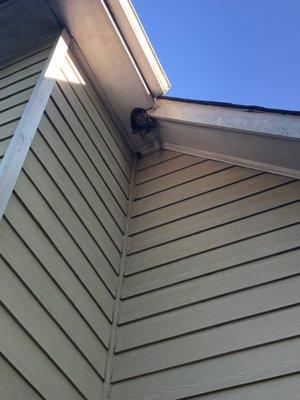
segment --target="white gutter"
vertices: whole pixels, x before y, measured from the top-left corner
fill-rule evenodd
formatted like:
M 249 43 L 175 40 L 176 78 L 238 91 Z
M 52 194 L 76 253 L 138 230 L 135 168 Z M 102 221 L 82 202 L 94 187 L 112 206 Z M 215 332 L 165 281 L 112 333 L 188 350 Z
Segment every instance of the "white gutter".
M 300 116 L 268 112 L 264 112 L 251 110 L 211 105 L 205 105 L 194 102 L 166 99 L 158 99 L 158 107 L 153 111 L 149 111 L 150 115 L 157 119 L 184 124 L 225 129 L 225 130 L 251 133 L 261 135 L 269 135 L 275 137 L 289 139 L 300 139 Z
M 157 97 L 167 92 L 170 87 L 170 83 L 163 69 L 151 44 L 135 10 L 130 0 L 105 0 L 108 6 L 110 11 L 114 18 L 143 76 L 150 90 L 153 97 Z

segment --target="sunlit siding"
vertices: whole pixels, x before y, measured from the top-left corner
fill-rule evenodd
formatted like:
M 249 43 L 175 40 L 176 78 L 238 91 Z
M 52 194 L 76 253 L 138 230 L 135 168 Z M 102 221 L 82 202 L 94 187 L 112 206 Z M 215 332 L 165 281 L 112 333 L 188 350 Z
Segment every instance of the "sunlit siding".
M 50 52 L 53 41 L 52 40 L 27 53 L 20 56 L 16 59 L 12 59 L 9 63 L 4 66 L 0 67 L 0 163 L 13 135 L 39 76 Z
M 300 342 L 298 337 L 300 330 L 300 201 L 300 182 L 293 179 L 205 159 L 165 151 L 144 158 L 138 164 L 130 241 L 120 317 L 112 391 L 112 399 L 128 400 L 139 399 L 171 400 L 192 398 L 211 399 L 296 399 L 300 389 L 300 378 L 293 376 L 300 368 Z
M 9 382 L 0 382 L 0 398 L 7 396 L 8 385 L 12 398 L 21 399 L 34 398 L 72 400 L 77 399 L 100 400 L 105 373 L 117 282 L 126 219 L 131 170 L 131 157 L 128 149 L 108 116 L 84 72 L 77 68 L 75 57 L 70 53 L 52 93 L 4 215 L 0 223 L 0 282 L 1 311 L 0 346 L 3 358 L 0 362 Z

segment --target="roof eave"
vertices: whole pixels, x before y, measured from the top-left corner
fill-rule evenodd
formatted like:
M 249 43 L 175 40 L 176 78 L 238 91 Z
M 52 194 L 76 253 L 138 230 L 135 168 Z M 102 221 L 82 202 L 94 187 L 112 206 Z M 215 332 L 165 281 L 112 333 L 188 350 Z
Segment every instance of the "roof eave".
M 280 110 L 275 110 L 244 106 L 238 106 L 221 103 L 214 103 L 188 100 L 176 98 L 165 98 L 158 99 L 156 109 L 149 113 L 157 119 L 166 120 L 184 124 L 213 127 L 233 131 L 238 131 L 262 135 L 268 135 L 289 139 L 300 139 L 300 114 L 295 112 L 285 113 Z
M 150 61 L 143 53 L 139 58 L 134 55 L 135 49 L 143 45 L 138 43 L 140 39 L 146 40 L 141 33 L 135 37 L 131 35 L 131 43 L 127 42 L 115 15 L 113 15 L 105 0 L 54 0 L 48 0 L 61 25 L 65 26 L 77 43 L 82 55 L 98 83 L 103 100 L 120 122 L 121 130 L 127 138 L 131 130 L 129 119 L 133 107 L 141 107 L 147 109 L 154 107 L 156 94 L 163 94 L 162 84 L 154 74 L 154 69 L 159 70 L 159 63 L 155 65 L 153 53 Z M 122 4 L 117 1 L 114 5 L 114 10 L 124 14 L 122 21 L 127 26 L 132 26 L 133 20 L 135 25 L 139 23 L 138 18 L 134 19 L 129 23 L 123 8 L 133 7 L 125 0 Z M 160 78 L 166 83 L 165 75 L 161 71 Z M 147 53 L 151 56 L 150 49 Z M 139 62 L 143 63 L 142 67 Z
M 155 110 L 148 112 L 158 121 L 157 130 L 164 148 L 184 153 L 213 159 L 246 167 L 288 176 L 300 179 L 300 116 L 266 111 L 207 104 L 176 99 L 159 99 Z
M 148 37 L 130 0 L 105 0 L 133 56 L 153 96 L 158 97 L 167 92 L 171 85 L 169 80 L 154 50 Z

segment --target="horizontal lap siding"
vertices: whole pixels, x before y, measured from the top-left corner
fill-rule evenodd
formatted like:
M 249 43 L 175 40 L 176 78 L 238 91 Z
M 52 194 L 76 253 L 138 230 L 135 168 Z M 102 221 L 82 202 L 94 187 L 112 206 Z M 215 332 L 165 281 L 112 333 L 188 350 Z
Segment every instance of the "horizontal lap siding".
M 299 373 L 300 367 L 300 340 L 296 338 L 289 338 L 289 339 L 234 352 L 214 358 L 155 373 L 135 379 L 131 379 L 118 384 L 113 384 L 112 394 L 112 398 L 129 399 L 144 399 L 167 400 L 182 399 L 235 387 L 252 384 L 254 386 L 263 380 L 275 379 L 285 375 Z M 299 379 L 296 392 L 299 393 Z
M 161 164 L 171 159 L 181 156 L 181 154 L 176 152 L 167 150 L 163 150 L 163 151 L 156 152 L 145 157 L 139 160 L 138 164 L 137 165 L 137 171 L 145 170 L 149 168 L 149 167 L 153 167 L 151 169 L 155 171 L 155 166 L 159 168 L 161 167 Z M 140 174 L 137 174 L 136 179 L 136 183 L 138 183 L 139 179 Z M 143 171 L 142 175 L 142 177 L 144 173 Z
M 300 330 L 300 183 L 292 179 L 217 162 L 171 152 L 159 152 L 143 158 L 137 167 L 134 207 L 120 314 L 118 338 L 112 388 L 112 399 L 172 399 L 197 398 L 201 399 L 276 398 L 295 398 L 300 389 L 299 370 L 300 343 L 298 338 Z M 290 385 L 291 390 L 283 391 Z
M 270 185 L 272 189 L 258 194 L 252 195 L 223 206 L 198 213 L 156 228 L 151 229 L 132 237 L 130 249 L 130 253 L 134 253 L 165 243 L 199 232 L 205 231 L 215 227 L 247 217 L 256 213 L 265 211 L 290 202 L 299 199 L 300 189 L 300 184 L 296 182 L 286 184 L 289 180 L 283 177 L 278 177 L 278 179 L 274 179 Z M 267 183 L 264 182 L 266 188 Z
M 3 66 L 0 70 L 0 163 L 13 135 L 39 76 L 50 52 L 52 43 L 48 42 L 43 45 L 22 58 L 12 61 L 9 65 Z
M 2 355 L 0 355 L 0 398 L 6 400 L 39 400 L 43 399 L 39 395 L 23 378 L 19 372 L 12 367 Z
M 91 86 L 87 88 L 88 78 L 76 69 L 74 57 L 70 54 L 62 72 L 63 80 L 57 82 L 40 123 L 0 225 L 0 264 L 1 280 L 0 287 L 1 307 L 0 314 L 1 332 L 0 339 L 2 356 L 0 366 L 8 377 L 8 382 L 0 382 L 0 390 L 10 398 L 82 399 L 95 400 L 100 398 L 104 381 L 116 290 L 128 204 L 129 176 L 131 161 L 127 147 L 107 126 L 113 127 L 112 122 L 104 122 L 102 106 Z M 6 125 L 5 140 L 14 128 L 13 121 Z M 80 76 L 80 80 L 73 80 L 74 73 Z M 28 60 L 21 62 L 25 71 Z M 10 381 L 15 381 L 15 386 L 11 387 Z
M 237 400 L 253 398 L 255 399 L 272 400 L 280 400 L 284 399 L 293 400 L 298 400 L 299 394 L 299 384 L 300 374 L 298 373 L 293 374 L 273 379 L 258 382 L 257 384 L 246 384 L 236 388 L 219 391 L 210 394 L 192 397 L 195 400 Z

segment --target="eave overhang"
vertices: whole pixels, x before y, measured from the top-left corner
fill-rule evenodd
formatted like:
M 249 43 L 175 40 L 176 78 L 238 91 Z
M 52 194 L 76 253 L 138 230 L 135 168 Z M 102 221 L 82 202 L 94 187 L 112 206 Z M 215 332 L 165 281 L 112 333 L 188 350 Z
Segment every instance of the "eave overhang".
M 154 98 L 158 93 L 163 94 L 163 89 L 161 85 L 161 80 L 163 75 L 161 71 L 160 81 L 153 71 L 158 69 L 162 71 L 158 62 L 149 48 L 147 52 L 153 61 L 145 60 L 145 54 L 141 54 L 141 41 L 148 42 L 147 38 L 143 35 L 143 30 L 139 28 L 140 24 L 135 13 L 131 9 L 130 1 L 112 1 L 109 8 L 105 0 L 49 0 L 50 5 L 61 24 L 70 32 L 95 78 L 99 91 L 106 104 L 114 113 L 114 117 L 119 122 L 119 126 L 127 139 L 130 132 L 129 118 L 131 110 L 135 107 L 141 107 L 147 109 L 153 107 L 155 103 Z M 130 41 L 130 47 L 125 38 Z M 149 78 L 147 82 L 144 73 Z M 158 64 L 154 68 L 155 60 Z M 119 19 L 120 26 L 117 22 Z
M 1 37 L 0 42 L 2 61 L 10 55 L 34 46 L 38 42 L 48 37 L 57 35 L 65 26 L 72 38 L 71 46 L 75 50 L 89 71 L 95 86 L 128 142 L 134 148 L 133 142 L 129 140 L 130 128 L 129 118 L 131 110 L 136 107 L 148 109 L 155 105 L 155 97 L 162 95 L 170 86 L 169 82 L 129 0 L 112 0 L 108 2 L 104 0 L 8 0 L 1 5 L 0 26 Z
M 252 107 L 169 98 L 160 98 L 170 85 L 138 18 L 129 0 L 8 0 L 0 3 L 0 45 L 2 62 L 12 54 L 34 46 L 37 42 L 56 35 L 66 26 L 71 35 L 71 46 L 87 69 L 95 87 L 111 114 L 118 127 L 133 150 L 140 149 L 142 153 L 155 149 L 145 146 L 132 135 L 129 120 L 131 110 L 136 107 L 148 108 L 150 114 L 158 121 L 156 134 L 161 136 L 162 147 L 186 153 L 203 156 L 254 168 L 300 178 L 300 113 L 281 110 L 269 110 L 258 107 Z
M 181 99 L 163 98 L 158 100 L 156 109 L 149 112 L 158 122 L 158 128 L 164 148 L 194 155 L 202 156 L 248 167 L 300 178 L 300 114 L 295 112 L 280 110 L 270 110 L 256 107 L 219 105 Z
M 170 87 L 170 82 L 160 63 L 135 10 L 130 1 L 126 0 L 106 0 L 107 5 L 121 32 L 145 80 L 146 81 L 151 93 L 154 97 L 158 97 L 167 92 Z

